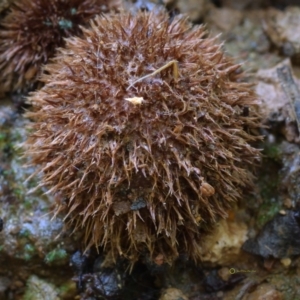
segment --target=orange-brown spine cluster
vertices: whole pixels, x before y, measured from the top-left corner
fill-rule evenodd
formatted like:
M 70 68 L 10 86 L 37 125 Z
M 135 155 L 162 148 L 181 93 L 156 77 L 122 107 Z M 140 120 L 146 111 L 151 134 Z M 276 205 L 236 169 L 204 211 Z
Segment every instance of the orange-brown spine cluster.
M 243 190 L 253 184 L 252 170 L 261 153 L 250 145 L 259 139 L 253 132 L 260 126 L 256 103 L 256 96 L 249 84 L 242 82 L 243 76 L 239 67 L 223 54 L 221 47 L 214 39 L 208 38 L 203 26 L 193 26 L 181 16 L 170 21 L 165 13 L 140 13 L 135 16 L 125 13 L 119 15 L 99 16 L 92 22 L 90 29 L 83 29 L 83 37 L 66 39 L 66 49 L 61 49 L 53 63 L 48 65 L 42 78 L 46 86 L 31 95 L 32 110 L 28 115 L 32 120 L 33 131 L 25 145 L 34 165 L 38 165 L 43 177 L 40 185 L 49 187 L 51 192 L 60 194 L 64 200 L 56 206 L 56 213 L 65 211 L 68 221 L 76 228 L 85 230 L 85 247 L 102 246 L 113 258 L 122 255 L 134 262 L 142 253 L 149 253 L 153 259 L 159 255 L 171 263 L 181 251 L 196 260 L 200 260 L 202 231 L 221 217 L 226 217 L 228 207 L 243 196 Z M 244 108 L 249 109 L 249 115 L 245 116 Z

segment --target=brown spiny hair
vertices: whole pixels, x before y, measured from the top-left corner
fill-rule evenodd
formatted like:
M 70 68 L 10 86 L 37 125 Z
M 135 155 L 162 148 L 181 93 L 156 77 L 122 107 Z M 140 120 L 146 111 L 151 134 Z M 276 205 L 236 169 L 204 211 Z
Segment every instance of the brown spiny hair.
M 208 38 L 203 26 L 193 26 L 184 18 L 179 16 L 170 21 L 167 14 L 141 12 L 134 16 L 128 13 L 118 15 L 98 16 L 91 24 L 91 29 L 83 29 L 83 38 L 75 37 L 67 39 L 65 49 L 61 49 L 53 62 L 46 67 L 43 77 L 45 87 L 29 96 L 29 102 L 34 106 L 27 116 L 32 119 L 31 132 L 26 144 L 26 152 L 42 174 L 41 186 L 50 187 L 49 191 L 62 196 L 54 212 L 64 212 L 69 225 L 85 231 L 85 247 L 102 246 L 115 260 L 120 254 L 133 262 L 139 258 L 141 253 L 149 253 L 153 259 L 159 255 L 170 263 L 182 252 L 199 261 L 201 255 L 201 238 L 205 230 L 219 218 L 225 218 L 232 204 L 243 197 L 243 191 L 253 185 L 253 170 L 260 157 L 260 152 L 251 145 L 260 138 L 255 133 L 260 125 L 257 109 L 257 98 L 250 84 L 243 82 L 244 76 L 239 66 L 226 56 L 214 38 Z
M 117 1 L 98 0 L 15 0 L 11 6 L 11 11 L 0 21 L 0 89 L 4 91 L 14 91 L 32 87 L 38 76 L 42 67 L 55 52 L 58 47 L 63 46 L 65 37 L 81 34 L 81 30 L 80 25 L 87 25 L 90 19 L 96 15 L 103 12 L 107 12 L 111 9 L 118 7 Z

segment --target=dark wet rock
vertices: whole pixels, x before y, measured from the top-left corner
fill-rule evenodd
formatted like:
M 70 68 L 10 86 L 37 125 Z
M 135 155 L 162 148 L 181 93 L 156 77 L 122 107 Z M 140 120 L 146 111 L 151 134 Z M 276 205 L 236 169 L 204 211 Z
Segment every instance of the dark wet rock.
M 133 1 L 135 0 L 131 0 L 129 1 L 125 1 L 124 3 L 126 10 L 128 10 L 134 13 L 136 13 L 140 10 L 145 11 L 155 11 L 164 10 L 164 6 L 161 0 L 153 1 L 145 0 L 141 0 Z
M 118 295 L 124 284 L 124 273 L 119 270 L 116 268 L 102 268 L 101 266 L 102 262 L 101 259 L 97 259 L 94 265 L 94 284 L 93 288 L 101 295 L 103 295 L 107 297 L 112 297 Z
M 0 126 L 1 130 L 4 126 L 12 125 L 14 121 L 17 116 L 17 114 L 15 110 L 13 110 L 11 106 L 2 106 L 0 110 Z
M 147 206 L 146 200 L 141 197 L 140 197 L 136 199 L 132 204 L 130 208 L 132 209 L 130 210 L 138 210 Z
M 243 280 L 246 277 L 242 274 L 233 274 L 227 278 L 229 280 L 225 280 L 220 277 L 217 269 L 215 269 L 210 271 L 205 274 L 205 278 L 203 282 L 204 287 L 207 292 L 214 292 L 232 288 L 239 282 Z
M 87 274 L 92 272 L 92 263 L 90 255 L 89 257 L 89 252 L 88 254 L 84 254 L 80 251 L 77 251 L 71 256 L 70 263 L 77 276 L 76 280 L 77 282 L 77 287 L 80 291 L 84 291 L 83 281 L 82 279 L 84 274 Z
M 3 229 L 3 220 L 4 219 L 0 218 L 0 233 Z
M 263 228 L 257 236 L 246 241 L 243 246 L 242 249 L 249 253 L 261 256 L 264 258 L 283 258 L 292 256 L 300 254 L 300 210 L 294 211 L 284 211 L 285 214 L 277 214 L 272 220 L 265 224 Z
M 300 154 L 299 156 L 300 149 L 298 145 L 285 142 L 283 142 L 280 147 L 282 153 L 282 157 L 283 167 L 281 171 L 282 175 L 282 189 L 286 194 L 287 198 L 289 198 L 295 207 L 295 205 L 300 199 Z
M 88 256 L 83 254 L 79 251 L 76 251 L 71 257 L 70 264 L 73 268 L 75 272 L 80 274 L 83 273 L 87 272 L 88 264 Z
M 125 282 L 124 292 L 122 295 L 124 299 L 150 300 L 154 300 L 158 299 L 161 293 L 160 289 L 161 285 L 157 282 L 161 282 L 160 281 L 157 276 L 153 276 L 153 270 L 149 269 L 144 263 L 138 262 L 134 267 L 131 273 L 128 273 Z
M 136 8 L 137 9 L 147 11 L 154 11 L 152 10 L 157 9 L 157 4 L 150 1 L 144 0 L 137 0 L 134 4 L 134 5 Z
M 9 286 L 11 282 L 12 281 L 8 278 L 4 276 L 0 276 L 0 295 L 4 292 L 6 291 Z
M 93 263 L 91 264 L 93 257 L 87 255 L 83 255 L 78 251 L 73 255 L 71 259 L 71 263 L 75 270 L 77 274 L 75 280 L 79 289 L 82 293 L 81 294 L 81 299 L 86 300 L 98 299 L 102 297 L 106 299 L 119 299 L 118 297 L 123 289 L 125 277 L 125 271 L 121 263 L 113 267 L 104 267 L 104 258 L 101 256 L 96 257 Z

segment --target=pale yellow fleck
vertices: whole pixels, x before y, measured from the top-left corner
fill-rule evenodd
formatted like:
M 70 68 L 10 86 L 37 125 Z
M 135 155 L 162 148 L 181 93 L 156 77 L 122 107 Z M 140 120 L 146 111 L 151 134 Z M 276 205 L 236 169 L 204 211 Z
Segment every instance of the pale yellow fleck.
M 283 258 L 280 260 L 283 266 L 285 267 L 289 267 L 291 263 L 292 262 L 290 258 Z
M 144 98 L 142 97 L 132 97 L 130 98 L 125 98 L 125 100 L 130 102 L 135 105 L 140 105 L 144 100 Z

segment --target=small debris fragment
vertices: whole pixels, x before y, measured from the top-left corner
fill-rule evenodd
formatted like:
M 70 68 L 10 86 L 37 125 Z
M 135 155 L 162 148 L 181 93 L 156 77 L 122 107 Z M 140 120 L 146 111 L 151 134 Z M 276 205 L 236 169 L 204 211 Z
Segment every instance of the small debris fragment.
M 271 257 L 272 258 L 265 258 L 263 262 L 263 265 L 266 270 L 271 271 L 271 268 L 272 270 L 274 264 L 276 260 L 275 259 Z
M 291 260 L 290 258 L 284 258 L 280 260 L 283 266 L 284 265 L 285 267 L 289 267 L 290 266 L 292 261 Z
M 138 105 L 142 104 L 143 101 L 144 103 L 144 98 L 142 97 L 133 97 L 131 98 L 125 98 L 125 100 L 130 102 L 134 105 Z
M 227 267 L 224 267 L 218 270 L 218 274 L 221 279 L 225 281 L 228 281 L 229 277 L 230 277 L 232 272 L 230 271 L 232 270 Z
M 163 264 L 164 262 L 164 256 L 163 254 L 159 254 L 155 257 L 154 262 L 155 264 L 159 266 Z
M 290 198 L 285 198 L 283 202 L 284 206 L 287 208 L 291 209 L 293 205 L 293 204 Z
M 171 66 L 173 66 L 173 76 L 176 82 L 179 76 L 179 72 L 178 61 L 176 60 L 171 60 L 171 61 L 167 63 L 153 72 L 138 79 L 132 83 L 130 84 L 126 90 L 128 90 L 134 85 L 138 82 L 142 81 L 145 79 L 156 75 L 162 71 L 170 67 Z M 124 98 L 129 101 L 131 101 L 127 99 L 143 99 L 142 97 L 135 97 L 131 98 Z M 140 100 L 139 100 L 138 101 L 142 101 Z M 134 100 L 136 101 L 138 100 Z
M 209 197 L 215 194 L 215 190 L 214 187 L 213 187 L 209 184 L 207 182 L 203 182 L 200 187 L 200 190 L 203 195 L 207 197 Z

